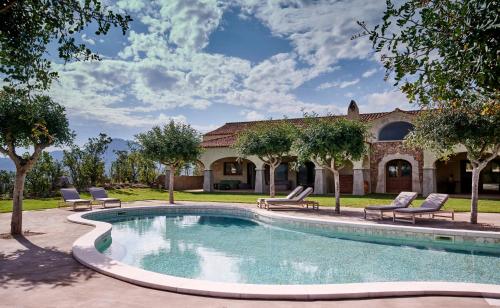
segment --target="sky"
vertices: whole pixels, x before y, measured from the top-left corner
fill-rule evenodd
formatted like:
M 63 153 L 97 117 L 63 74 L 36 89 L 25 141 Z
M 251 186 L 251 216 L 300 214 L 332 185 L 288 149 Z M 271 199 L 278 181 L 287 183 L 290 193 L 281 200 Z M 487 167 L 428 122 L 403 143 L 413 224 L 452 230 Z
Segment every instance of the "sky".
M 395 108 L 412 109 L 403 94 L 388 81 L 384 81 L 384 70 L 366 37 L 351 41 L 351 36 L 361 31 L 356 21 L 365 21 L 370 27 L 380 23 L 385 4 L 384 0 L 307 1 L 221 0 L 120 0 L 105 2 L 112 10 L 129 14 L 134 19 L 126 36 L 115 28 L 105 36 L 96 36 L 93 24 L 76 38 L 102 56 L 102 61 L 62 63 L 54 56 L 55 66 L 60 76 L 50 89 L 50 95 L 66 107 L 71 126 L 77 134 L 76 142 L 81 144 L 88 138 L 103 132 L 115 138 L 132 139 L 135 134 L 165 123 L 171 119 L 188 123 L 201 132 L 207 132 L 227 122 L 246 121 L 287 117 L 299 117 L 305 112 L 345 114 L 351 98 L 357 102 L 362 112 L 390 111 Z

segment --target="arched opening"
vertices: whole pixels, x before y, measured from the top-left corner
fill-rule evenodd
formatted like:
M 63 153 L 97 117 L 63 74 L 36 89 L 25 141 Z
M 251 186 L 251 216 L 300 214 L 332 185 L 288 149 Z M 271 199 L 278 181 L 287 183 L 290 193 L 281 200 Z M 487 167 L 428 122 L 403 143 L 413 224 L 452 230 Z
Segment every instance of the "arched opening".
M 386 193 L 398 193 L 402 191 L 412 191 L 412 168 L 411 164 L 407 161 L 402 159 L 395 159 L 387 162 L 386 167 Z
M 437 161 L 435 165 L 436 167 L 436 177 L 437 191 L 442 193 L 455 194 L 470 194 L 472 187 L 472 168 L 469 161 L 468 161 L 466 153 L 457 153 L 449 158 L 447 161 Z M 498 158 L 489 163 L 481 172 L 479 182 L 479 194 L 500 194 L 500 159 Z
M 297 174 L 297 186 L 312 187 L 314 187 L 315 177 L 315 167 L 314 163 L 308 161 L 299 167 Z
M 410 123 L 402 121 L 398 121 L 396 122 L 392 122 L 388 124 L 381 129 L 379 133 L 378 140 L 381 141 L 390 141 L 403 140 L 408 134 L 410 132 L 414 129 L 414 126 Z

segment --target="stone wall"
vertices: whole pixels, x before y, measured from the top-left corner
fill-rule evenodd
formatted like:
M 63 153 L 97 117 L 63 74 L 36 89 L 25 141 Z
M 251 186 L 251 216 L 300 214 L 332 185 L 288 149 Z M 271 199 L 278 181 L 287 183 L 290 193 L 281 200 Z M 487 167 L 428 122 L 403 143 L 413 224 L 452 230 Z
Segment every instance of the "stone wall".
M 370 149 L 370 163 L 371 183 L 372 191 L 376 191 L 378 179 L 378 166 L 381 160 L 386 156 L 393 154 L 404 154 L 412 156 L 418 163 L 419 182 L 422 183 L 423 175 L 423 151 L 419 150 L 411 149 L 404 147 L 402 141 L 393 141 L 389 142 L 375 142 L 371 144 Z
M 202 189 L 203 187 L 203 182 L 204 176 L 175 176 L 174 179 L 174 189 L 177 190 L 185 190 Z

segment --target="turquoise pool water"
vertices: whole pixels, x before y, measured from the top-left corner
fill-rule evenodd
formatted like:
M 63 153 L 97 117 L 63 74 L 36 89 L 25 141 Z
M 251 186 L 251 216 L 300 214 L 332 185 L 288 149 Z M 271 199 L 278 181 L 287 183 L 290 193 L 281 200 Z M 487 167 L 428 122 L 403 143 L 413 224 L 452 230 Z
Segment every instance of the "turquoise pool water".
M 151 217 L 131 217 L 113 221 L 112 244 L 102 252 L 110 257 L 133 266 L 160 273 L 181 277 L 213 281 L 260 284 L 318 284 L 397 281 L 440 281 L 500 284 L 500 254 L 477 253 L 463 249 L 454 250 L 390 243 L 381 243 L 368 238 L 355 240 L 332 236 L 318 235 L 274 226 L 251 220 L 232 217 L 201 215 L 163 215 Z

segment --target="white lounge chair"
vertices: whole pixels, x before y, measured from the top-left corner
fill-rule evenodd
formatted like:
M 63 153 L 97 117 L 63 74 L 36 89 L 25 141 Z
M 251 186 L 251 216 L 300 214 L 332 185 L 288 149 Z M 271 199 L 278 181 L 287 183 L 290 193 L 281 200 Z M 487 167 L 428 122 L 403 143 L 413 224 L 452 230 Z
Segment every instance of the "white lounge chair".
M 365 207 L 364 212 L 364 219 L 366 219 L 368 214 L 371 212 L 379 213 L 381 219 L 383 219 L 383 213 L 389 211 L 391 212 L 397 209 L 401 208 L 405 208 L 409 207 L 412 202 L 417 198 L 417 192 L 401 192 L 391 203 L 390 205 L 372 205 Z
M 293 191 L 289 193 L 286 197 L 282 198 L 258 198 L 257 201 L 257 205 L 260 209 L 264 204 L 264 201 L 267 200 L 277 200 L 275 201 L 289 200 L 296 196 L 304 190 L 303 186 L 297 186 Z
M 89 191 L 93 198 L 93 199 L 96 203 L 101 204 L 103 208 L 106 208 L 106 205 L 111 204 L 115 204 L 114 208 L 115 207 L 121 207 L 121 200 L 116 198 L 109 198 L 105 189 L 104 188 L 100 188 L 92 187 L 93 188 L 89 188 Z
M 305 200 L 305 198 L 309 196 L 313 192 L 313 188 L 309 187 L 297 196 L 290 199 L 280 199 L 276 200 L 268 199 L 264 200 L 264 206 L 268 211 L 270 205 L 299 205 L 308 207 L 311 206 L 315 209 L 319 209 L 319 203 L 315 201 Z
M 92 210 L 92 204 L 91 200 L 83 199 L 80 196 L 78 192 L 75 188 L 65 188 L 60 190 L 63 200 L 64 201 L 59 203 L 59 207 L 64 206 L 72 206 L 75 211 L 77 207 L 78 206 L 84 206 L 91 210 Z
M 428 215 L 432 218 L 437 217 L 445 217 L 450 218 L 454 220 L 454 210 L 440 210 L 444 205 L 449 197 L 447 194 L 432 193 L 426 198 L 420 207 L 413 208 L 411 207 L 407 208 L 395 209 L 393 212 L 393 221 L 411 221 L 414 225 L 416 216 Z

